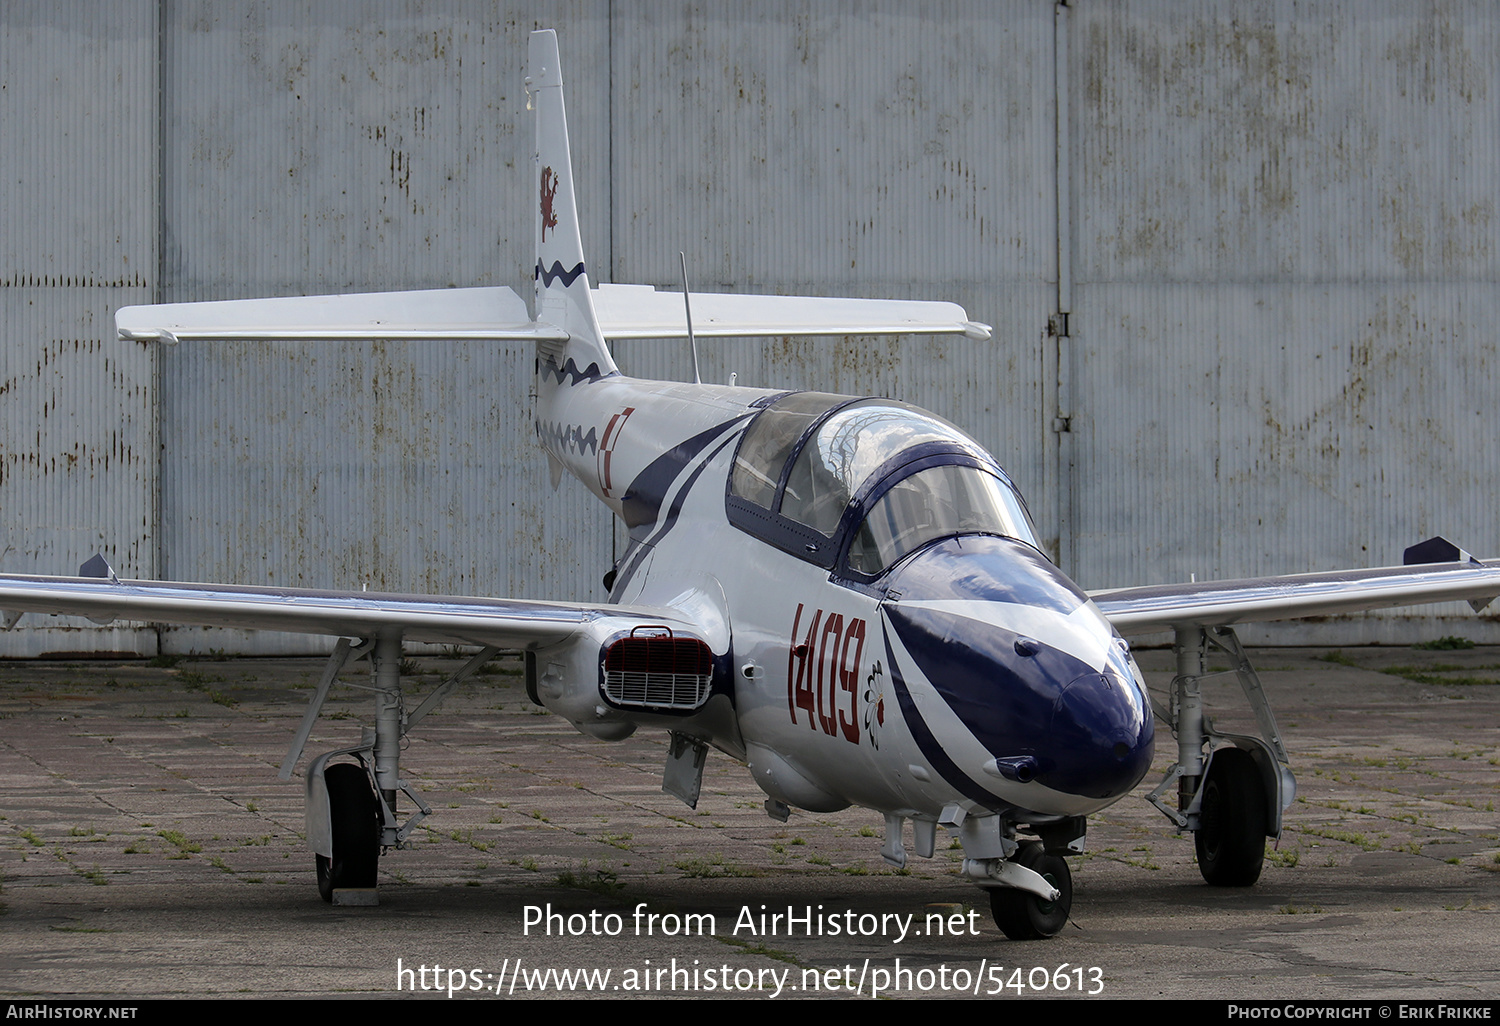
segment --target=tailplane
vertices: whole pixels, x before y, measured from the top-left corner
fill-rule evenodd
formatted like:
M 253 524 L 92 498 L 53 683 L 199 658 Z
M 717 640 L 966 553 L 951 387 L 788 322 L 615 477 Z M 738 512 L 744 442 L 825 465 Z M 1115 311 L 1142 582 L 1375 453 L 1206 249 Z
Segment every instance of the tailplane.
M 594 379 L 617 371 L 603 339 L 592 302 L 579 228 L 556 33 L 550 29 L 531 33 L 529 48 L 530 74 L 526 83 L 536 118 L 536 172 L 539 192 L 536 223 L 535 320 L 561 328 L 569 336 L 566 343 L 540 342 L 542 364 L 551 363 L 562 379 Z

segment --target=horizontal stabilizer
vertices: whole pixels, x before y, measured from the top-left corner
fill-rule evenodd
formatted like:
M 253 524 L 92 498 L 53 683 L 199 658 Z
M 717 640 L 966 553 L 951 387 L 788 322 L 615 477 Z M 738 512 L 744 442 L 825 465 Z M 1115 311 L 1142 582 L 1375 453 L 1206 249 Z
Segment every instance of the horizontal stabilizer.
M 120 339 L 173 342 L 180 340 L 498 340 L 565 341 L 567 336 L 557 328 L 532 321 L 524 302 L 511 288 L 484 287 L 137 306 L 121 308 L 115 316 Z
M 570 336 L 562 328 L 531 320 L 524 301 L 509 287 L 485 287 L 132 306 L 119 309 L 115 321 L 120 339 L 138 341 L 286 340 L 291 341 L 362 340 L 502 340 L 566 342 Z M 969 320 L 962 306 L 944 302 L 691 293 L 695 334 L 701 337 L 751 337 L 792 335 L 959 334 L 981 341 L 991 337 L 990 327 Z M 659 292 L 652 286 L 606 284 L 591 292 L 603 335 L 608 339 L 688 338 L 681 292 Z
M 977 341 L 991 338 L 991 327 L 969 320 L 964 309 L 957 304 L 942 302 L 703 293 L 690 293 L 694 332 L 697 337 L 746 337 L 803 335 L 922 334 L 962 334 Z M 594 305 L 602 332 L 608 339 L 677 338 L 689 337 L 682 293 L 658 291 L 652 286 L 604 284 L 594 291 Z

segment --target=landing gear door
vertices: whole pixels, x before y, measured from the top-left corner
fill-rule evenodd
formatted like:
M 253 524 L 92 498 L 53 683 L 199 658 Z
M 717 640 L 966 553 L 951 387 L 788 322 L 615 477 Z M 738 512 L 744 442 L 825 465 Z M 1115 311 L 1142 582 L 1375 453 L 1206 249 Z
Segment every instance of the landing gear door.
M 1217 735 L 1229 741 L 1236 747 L 1249 753 L 1259 770 L 1263 791 L 1266 797 L 1266 835 L 1272 838 L 1279 838 L 1282 830 L 1282 817 L 1284 811 L 1296 798 L 1296 784 L 1292 771 L 1277 759 L 1270 745 L 1259 737 L 1233 734 L 1221 734 Z
M 308 848 L 315 854 L 328 858 L 333 857 L 333 836 L 331 807 L 325 775 L 327 765 L 331 759 L 344 755 L 355 755 L 368 772 L 366 758 L 373 752 L 373 744 L 327 752 L 313 759 L 306 772 L 305 823 Z

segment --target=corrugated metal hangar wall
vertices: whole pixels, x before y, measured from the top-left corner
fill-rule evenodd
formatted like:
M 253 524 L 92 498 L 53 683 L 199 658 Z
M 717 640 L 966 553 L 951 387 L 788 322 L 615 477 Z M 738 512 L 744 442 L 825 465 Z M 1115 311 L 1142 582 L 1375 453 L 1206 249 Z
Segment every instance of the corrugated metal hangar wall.
M 994 345 L 949 338 L 705 344 L 705 379 L 900 396 L 946 415 L 987 443 L 1018 480 L 1065 567 L 1086 587 L 1399 563 L 1403 546 L 1438 532 L 1483 555 L 1500 552 L 1494 505 L 1500 178 L 1500 12 L 1491 2 L 1162 2 L 1155 0 L 982 3 L 482 3 L 8 2 L 0 10 L 0 570 L 65 574 L 101 550 L 122 576 L 578 599 L 600 596 L 614 546 L 608 516 L 570 482 L 554 494 L 530 424 L 528 347 L 480 345 L 129 345 L 112 340 L 118 305 L 344 291 L 527 283 L 531 264 L 531 125 L 523 88 L 526 36 L 536 26 L 559 29 L 589 261 L 599 279 L 676 286 L 676 253 L 685 249 L 694 288 L 953 299 L 997 329 Z M 28 619 L 0 640 L 0 655 L 70 651 L 307 650 L 307 641 Z M 1500 621 L 1458 607 L 1439 616 L 1382 615 L 1245 634 L 1336 645 L 1454 633 L 1500 642 Z M 690 365 L 680 343 L 621 344 L 627 373 L 684 377 Z

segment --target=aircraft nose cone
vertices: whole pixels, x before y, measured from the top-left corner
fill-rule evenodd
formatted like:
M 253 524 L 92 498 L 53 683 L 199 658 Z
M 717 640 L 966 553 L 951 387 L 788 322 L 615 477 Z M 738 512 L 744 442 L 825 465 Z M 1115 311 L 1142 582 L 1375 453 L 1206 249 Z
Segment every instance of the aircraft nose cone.
M 891 655 L 897 692 L 915 736 L 933 762 L 978 783 L 985 775 L 1039 788 L 1033 798 L 1020 798 L 1034 811 L 1068 812 L 1080 805 L 1103 805 L 1132 789 L 1149 768 L 1155 738 L 1151 710 L 1126 653 L 1101 615 L 1068 579 L 1022 543 L 996 538 L 963 538 L 933 545 L 904 566 L 891 587 L 900 597 L 883 604 L 884 616 L 905 652 Z
M 1037 779 L 1055 790 L 1101 799 L 1117 797 L 1129 791 L 1148 770 L 1153 752 L 1154 729 L 1149 710 L 1145 708 L 1133 683 L 1110 671 L 1082 674 L 1065 685 L 1054 702 L 1048 730 L 1050 757 L 1043 763 Z

